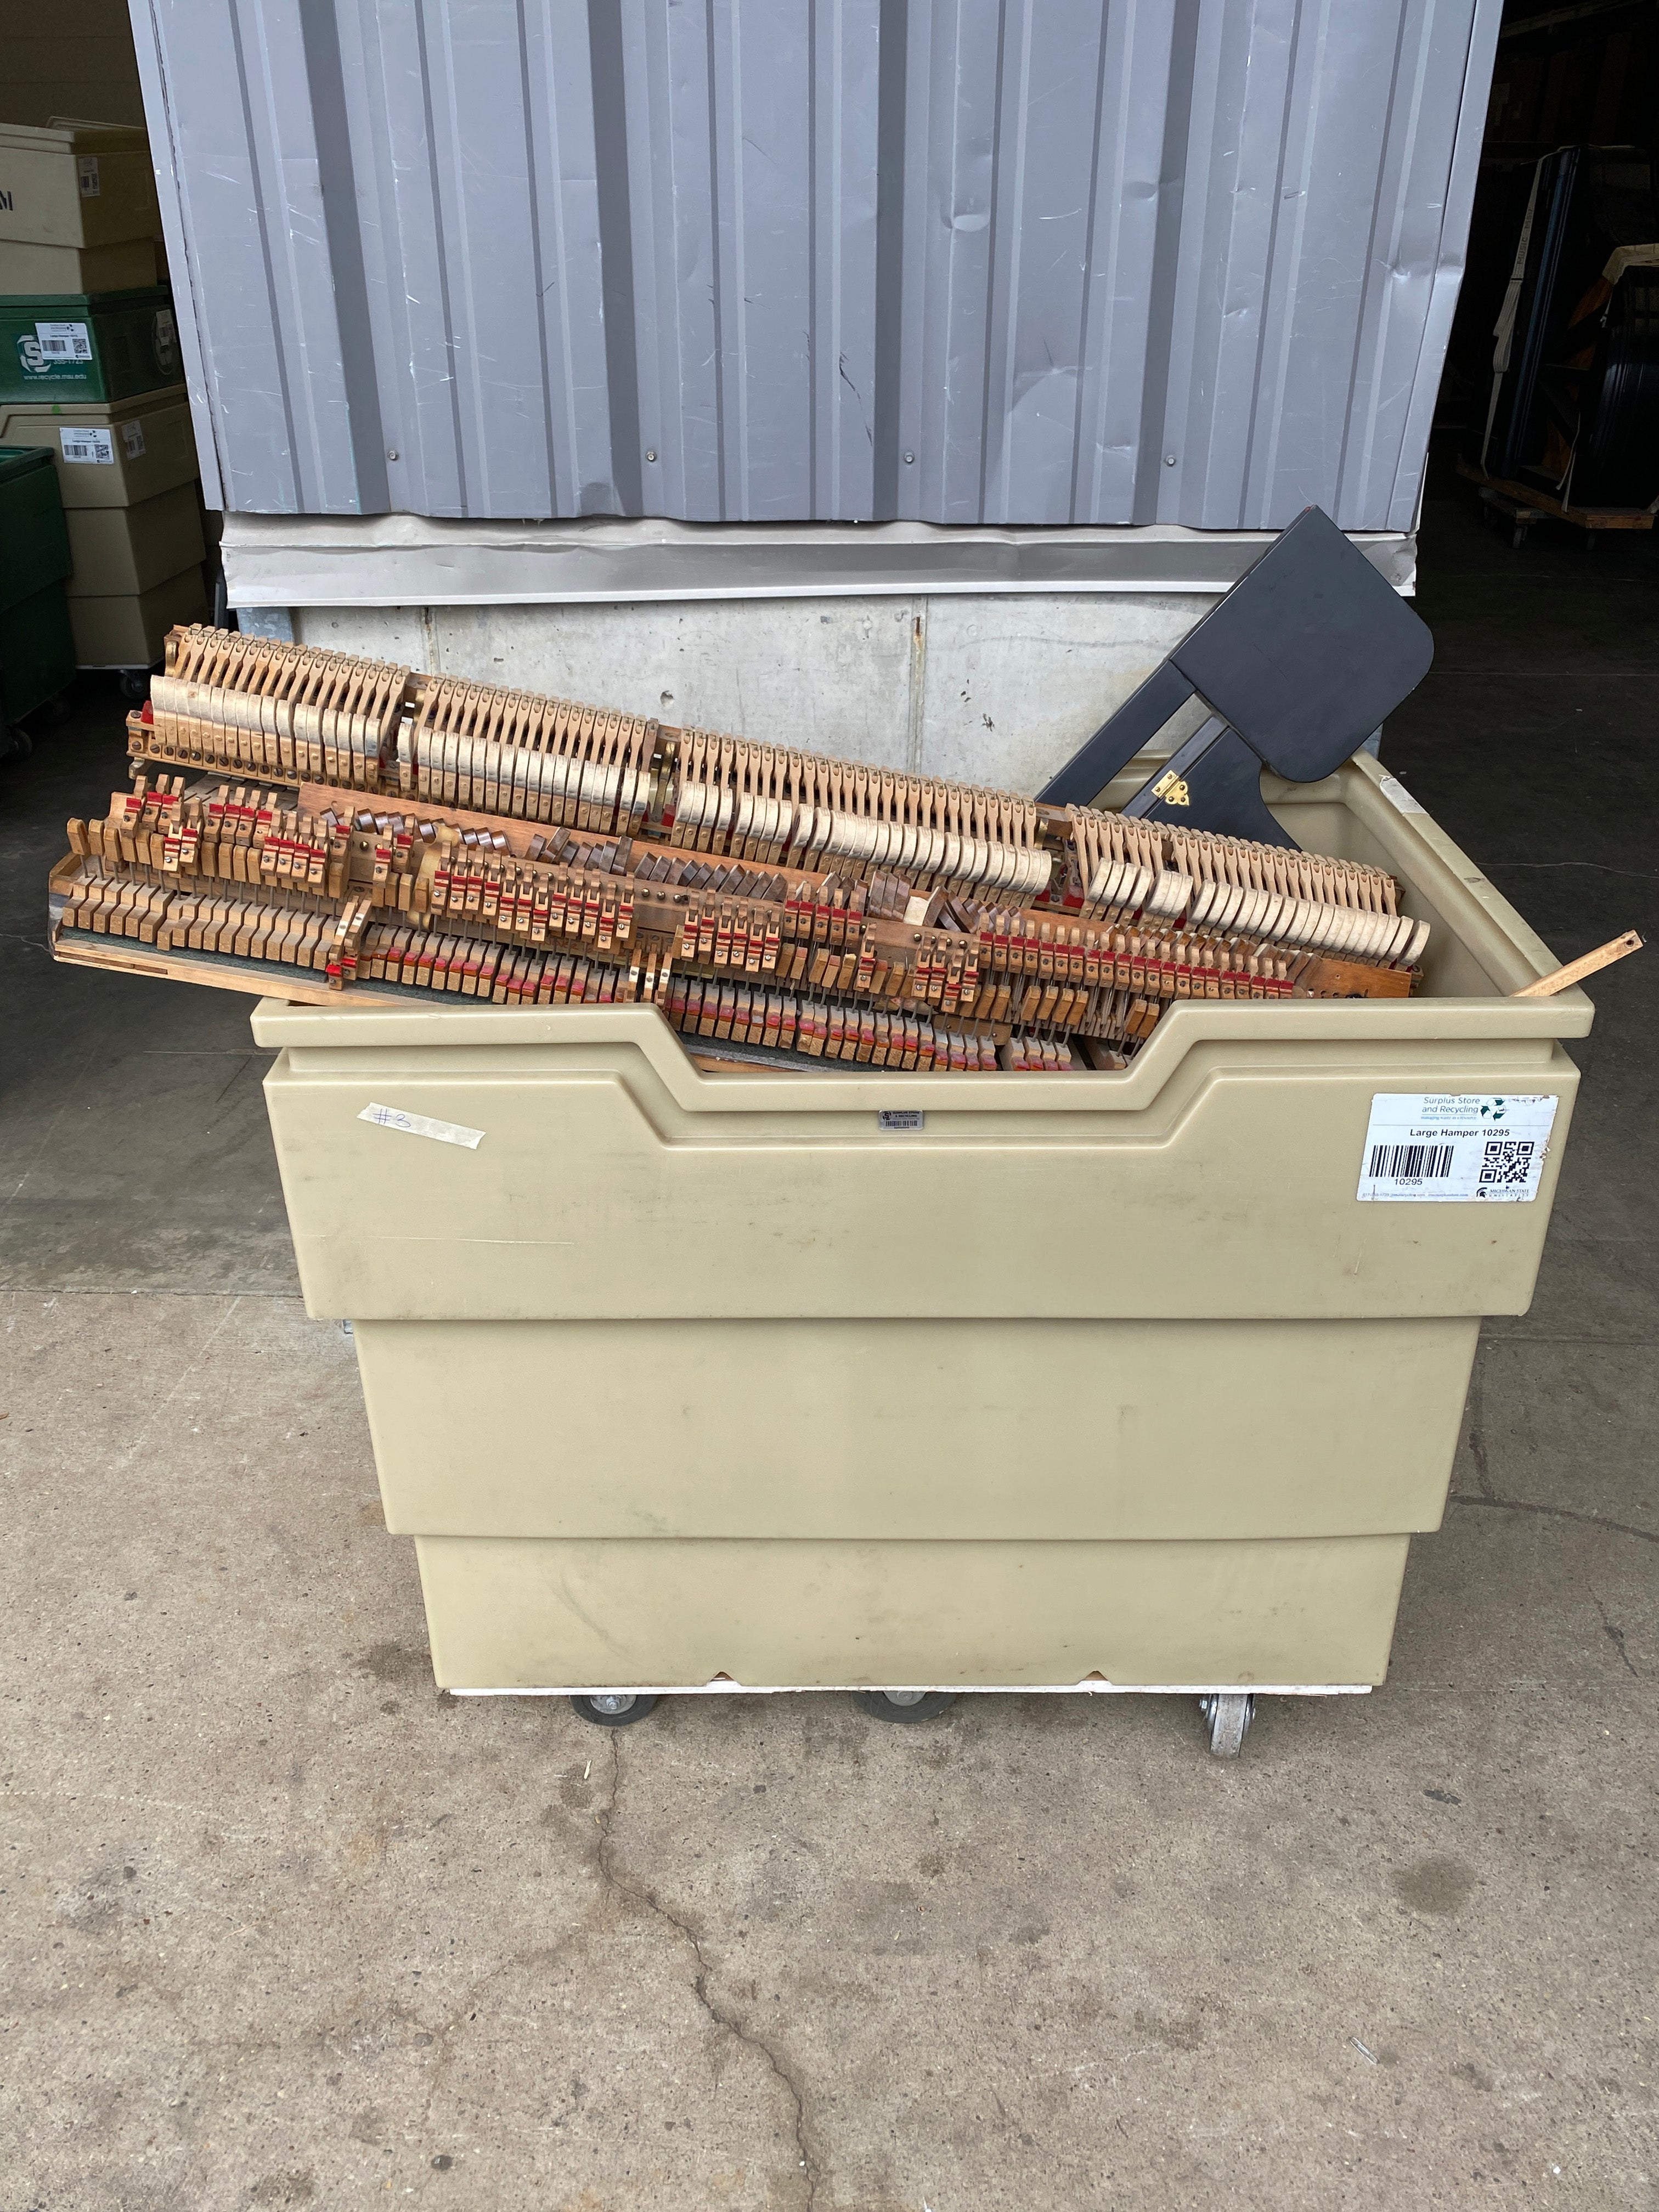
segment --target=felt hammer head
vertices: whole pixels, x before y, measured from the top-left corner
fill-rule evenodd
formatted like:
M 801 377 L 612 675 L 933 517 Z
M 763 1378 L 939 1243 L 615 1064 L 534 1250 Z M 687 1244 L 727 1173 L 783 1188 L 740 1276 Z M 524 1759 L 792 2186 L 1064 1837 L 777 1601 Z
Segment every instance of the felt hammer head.
M 1169 659 L 1273 770 L 1290 780 L 1311 782 L 1334 772 L 1417 685 L 1431 663 L 1433 641 L 1426 626 L 1333 521 L 1317 507 L 1309 507 L 1282 532 L 1227 594 L 1173 650 Z

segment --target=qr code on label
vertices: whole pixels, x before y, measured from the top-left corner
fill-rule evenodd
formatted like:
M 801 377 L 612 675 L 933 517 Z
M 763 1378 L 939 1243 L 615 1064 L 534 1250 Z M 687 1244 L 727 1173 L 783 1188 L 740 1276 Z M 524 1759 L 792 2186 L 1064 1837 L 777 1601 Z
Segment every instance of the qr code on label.
M 1486 1140 L 1478 1181 L 1481 1187 L 1523 1187 L 1528 1181 L 1536 1146 L 1533 1140 L 1504 1139 Z

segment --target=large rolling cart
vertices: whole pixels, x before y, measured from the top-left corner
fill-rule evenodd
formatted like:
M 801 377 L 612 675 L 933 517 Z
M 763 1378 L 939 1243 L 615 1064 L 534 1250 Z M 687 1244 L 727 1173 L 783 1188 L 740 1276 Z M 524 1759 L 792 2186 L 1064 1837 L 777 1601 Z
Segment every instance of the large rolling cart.
M 1301 843 L 1394 871 L 1408 910 L 1433 922 L 1423 994 L 1395 1001 L 1178 1004 L 1125 1071 L 1031 1076 L 698 1069 L 653 1007 L 323 1009 L 263 1001 L 254 1034 L 279 1050 L 266 1090 L 307 1310 L 352 1322 L 389 1528 L 416 1539 L 437 1682 L 458 1693 L 568 1693 L 595 1720 L 637 1719 L 659 1694 L 851 1689 L 900 1718 L 968 1691 L 1183 1692 L 1203 1698 L 1214 1749 L 1237 1750 L 1256 1696 L 1361 1692 L 1383 1680 L 1409 1539 L 1440 1522 L 1481 1316 L 1523 1312 L 1533 1293 L 1577 1078 L 1561 1041 L 1589 1030 L 1588 998 L 1510 996 L 1553 965 L 1549 951 L 1400 785 L 1363 757 L 1315 785 L 1266 784 L 1267 799 Z

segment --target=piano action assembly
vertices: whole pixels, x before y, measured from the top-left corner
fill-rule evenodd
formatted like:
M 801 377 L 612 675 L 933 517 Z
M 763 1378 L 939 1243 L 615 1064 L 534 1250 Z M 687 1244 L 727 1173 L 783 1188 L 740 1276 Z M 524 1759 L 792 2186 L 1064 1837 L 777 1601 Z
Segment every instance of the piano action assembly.
M 53 949 L 64 959 L 123 965 L 319 1004 L 418 990 L 511 1005 L 653 1004 L 699 1056 L 921 1070 L 1062 1072 L 1124 1066 L 1170 1006 L 1184 999 L 1389 998 L 1409 994 L 1428 934 L 1382 870 L 1158 821 L 915 776 L 311 648 L 194 626 L 173 631 L 149 701 L 128 721 L 134 781 L 100 818 L 70 823 L 71 854 L 52 875 Z

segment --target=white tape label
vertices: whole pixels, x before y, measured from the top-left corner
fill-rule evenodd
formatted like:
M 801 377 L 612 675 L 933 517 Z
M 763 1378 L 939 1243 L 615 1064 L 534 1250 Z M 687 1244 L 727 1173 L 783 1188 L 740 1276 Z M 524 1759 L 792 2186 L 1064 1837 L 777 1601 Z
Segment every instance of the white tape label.
M 372 1103 L 356 1117 L 362 1121 L 394 1130 L 475 1150 L 485 1132 L 443 1120 L 415 1114 L 382 1103 Z
M 1424 1202 L 1530 1202 L 1537 1194 L 1559 1100 L 1554 1096 L 1374 1094 L 1356 1195 L 1358 1200 Z

